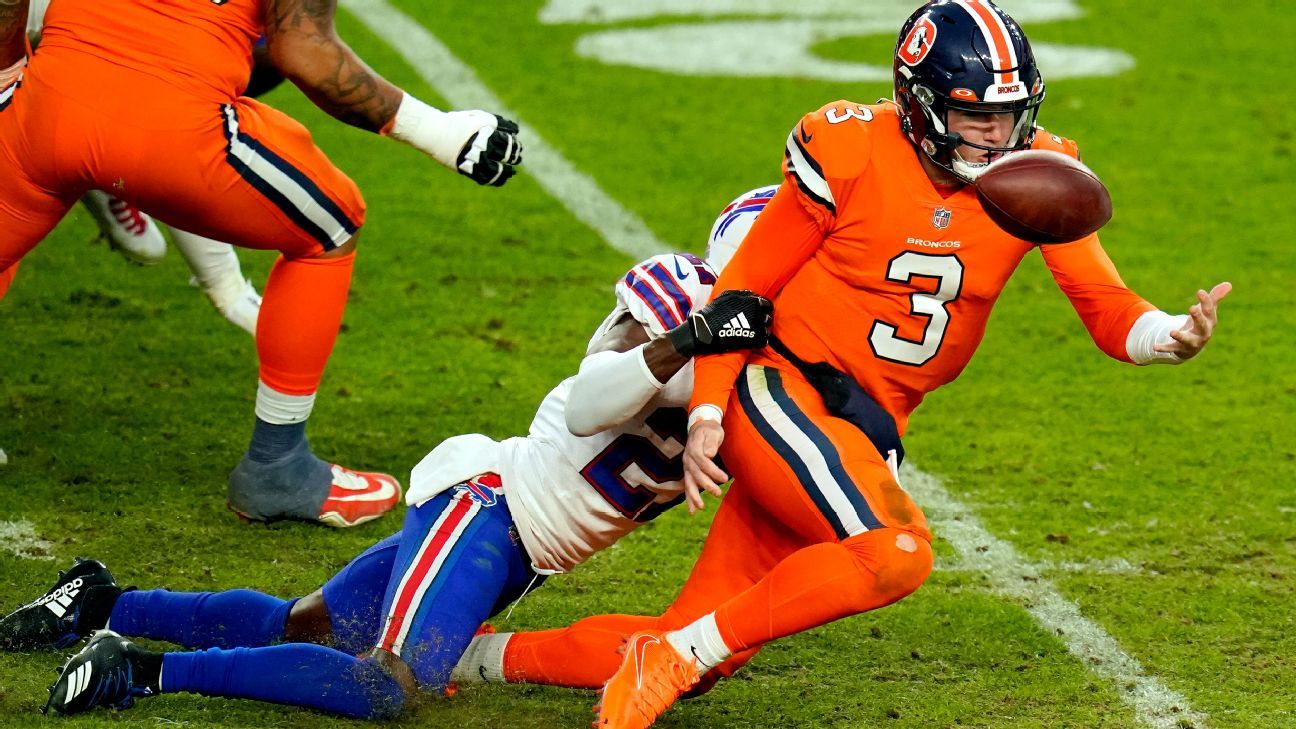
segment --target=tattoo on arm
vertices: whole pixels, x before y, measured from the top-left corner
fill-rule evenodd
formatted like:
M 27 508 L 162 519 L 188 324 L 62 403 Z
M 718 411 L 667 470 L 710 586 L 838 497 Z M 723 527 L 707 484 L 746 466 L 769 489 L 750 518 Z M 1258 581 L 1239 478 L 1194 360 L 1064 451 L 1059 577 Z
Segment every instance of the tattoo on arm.
M 25 41 L 28 10 L 28 0 L 0 0 L 0 69 L 7 68 L 17 62 L 26 55 Z
M 379 131 L 393 118 L 403 96 L 401 91 L 367 66 L 337 35 L 334 28 L 336 0 L 265 0 L 264 21 L 272 61 L 290 79 L 319 107 L 341 121 L 371 131 Z

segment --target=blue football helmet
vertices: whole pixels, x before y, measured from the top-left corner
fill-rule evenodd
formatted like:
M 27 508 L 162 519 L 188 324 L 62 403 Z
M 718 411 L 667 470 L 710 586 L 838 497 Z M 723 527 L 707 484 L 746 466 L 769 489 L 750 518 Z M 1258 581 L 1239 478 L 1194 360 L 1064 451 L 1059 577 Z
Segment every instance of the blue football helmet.
M 974 181 L 990 162 L 1012 151 L 1028 148 L 1034 139 L 1037 112 L 1045 96 L 1045 86 L 1029 44 L 1019 25 L 1009 15 L 988 0 L 933 0 L 914 12 L 901 28 L 895 52 L 894 65 L 895 100 L 901 113 L 903 129 L 915 145 L 936 163 L 967 182 Z M 948 112 L 952 109 L 975 113 L 1013 113 L 1015 123 L 1004 147 L 994 147 L 970 143 L 948 129 Z M 968 163 L 956 153 L 961 143 L 988 152 L 984 163 Z

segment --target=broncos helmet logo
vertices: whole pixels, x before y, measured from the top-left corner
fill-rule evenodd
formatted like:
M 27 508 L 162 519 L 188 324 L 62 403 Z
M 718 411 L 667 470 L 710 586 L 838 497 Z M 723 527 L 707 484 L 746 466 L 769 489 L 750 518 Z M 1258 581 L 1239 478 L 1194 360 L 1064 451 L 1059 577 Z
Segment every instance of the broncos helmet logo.
M 916 66 L 927 56 L 934 43 L 937 32 L 935 24 L 929 18 L 922 18 L 914 26 L 897 49 L 897 54 L 904 63 L 910 66 Z

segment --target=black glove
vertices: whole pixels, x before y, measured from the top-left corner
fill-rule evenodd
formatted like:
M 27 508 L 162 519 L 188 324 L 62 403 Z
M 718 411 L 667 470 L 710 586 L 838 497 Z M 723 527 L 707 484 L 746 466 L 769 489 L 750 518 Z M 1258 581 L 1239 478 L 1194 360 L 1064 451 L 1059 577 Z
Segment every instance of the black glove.
M 459 173 L 482 185 L 501 186 L 515 174 L 515 166 L 522 162 L 522 146 L 517 137 L 520 128 L 515 122 L 493 114 L 496 121 L 494 127 L 484 127 L 467 140 L 457 156 L 456 168 Z
M 687 357 L 763 347 L 767 344 L 772 323 L 773 305 L 768 299 L 745 290 L 727 290 L 709 303 L 691 313 L 684 323 L 669 332 L 667 336 L 680 354 Z

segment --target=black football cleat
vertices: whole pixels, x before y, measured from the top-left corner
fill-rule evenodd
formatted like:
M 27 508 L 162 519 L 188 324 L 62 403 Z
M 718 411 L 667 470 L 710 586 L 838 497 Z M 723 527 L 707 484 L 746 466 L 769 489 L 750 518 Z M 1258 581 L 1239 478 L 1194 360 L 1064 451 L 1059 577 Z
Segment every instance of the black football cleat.
M 62 648 L 70 646 L 102 625 L 81 625 L 79 620 L 85 607 L 87 595 L 94 591 L 108 590 L 120 594 L 120 590 L 105 565 L 97 560 L 78 558 L 73 566 L 65 572 L 61 572 L 57 583 L 41 597 L 0 618 L 0 650 L 13 651 Z M 105 614 L 99 621 L 107 621 Z
M 133 684 L 135 669 L 131 659 L 146 652 L 111 630 L 100 630 L 95 632 L 86 646 L 68 660 L 60 670 L 60 676 L 50 688 L 50 696 L 42 712 L 47 713 L 51 710 L 62 715 L 78 714 L 100 706 L 116 709 L 124 709 L 132 707 L 136 697 L 152 695 L 151 689 Z

